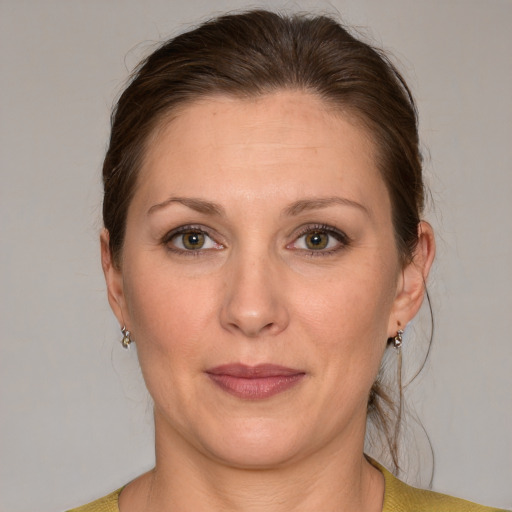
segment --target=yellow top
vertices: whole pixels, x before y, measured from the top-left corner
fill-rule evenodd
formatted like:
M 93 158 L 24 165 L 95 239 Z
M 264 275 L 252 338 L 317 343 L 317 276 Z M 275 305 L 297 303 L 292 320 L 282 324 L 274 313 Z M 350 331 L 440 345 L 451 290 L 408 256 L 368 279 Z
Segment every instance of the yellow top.
M 500 512 L 500 509 L 487 507 L 472 503 L 468 501 L 427 490 L 417 489 L 402 482 L 395 477 L 391 473 L 378 463 L 371 461 L 383 474 L 385 479 L 385 492 L 382 512 Z M 122 488 L 107 496 L 81 507 L 68 511 L 69 512 L 119 512 L 118 503 L 118 498 Z

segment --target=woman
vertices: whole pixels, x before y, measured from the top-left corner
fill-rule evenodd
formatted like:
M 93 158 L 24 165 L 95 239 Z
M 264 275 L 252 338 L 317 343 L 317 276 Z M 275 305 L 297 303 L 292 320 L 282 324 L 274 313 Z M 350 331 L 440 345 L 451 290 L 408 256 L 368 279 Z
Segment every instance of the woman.
M 468 502 L 408 487 L 363 453 L 368 414 L 376 416 L 396 460 L 393 428 L 385 413 L 397 409 L 378 377 L 384 351 L 395 349 L 399 360 L 403 332 L 420 308 L 435 250 L 432 228 L 421 217 L 424 196 L 415 107 L 404 80 L 382 54 L 354 38 L 330 18 L 286 17 L 263 11 L 221 17 L 164 44 L 143 63 L 119 101 L 113 117 L 110 145 L 104 163 L 104 230 L 101 236 L 102 262 L 111 306 L 120 324 L 124 347 L 135 342 L 145 381 L 155 405 L 156 467 L 106 498 L 79 509 L 83 511 L 197 510 L 290 511 L 491 510 Z

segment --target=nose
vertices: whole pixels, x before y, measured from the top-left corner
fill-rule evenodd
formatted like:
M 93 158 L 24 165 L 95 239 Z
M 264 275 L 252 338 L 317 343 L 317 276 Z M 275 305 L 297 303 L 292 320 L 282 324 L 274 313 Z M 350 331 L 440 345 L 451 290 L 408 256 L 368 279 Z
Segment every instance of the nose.
M 220 316 L 222 326 L 229 331 L 251 338 L 276 335 L 286 329 L 289 323 L 289 314 L 285 298 L 284 284 L 276 264 L 272 262 L 270 257 L 258 256 L 240 258 L 226 269 L 226 288 Z

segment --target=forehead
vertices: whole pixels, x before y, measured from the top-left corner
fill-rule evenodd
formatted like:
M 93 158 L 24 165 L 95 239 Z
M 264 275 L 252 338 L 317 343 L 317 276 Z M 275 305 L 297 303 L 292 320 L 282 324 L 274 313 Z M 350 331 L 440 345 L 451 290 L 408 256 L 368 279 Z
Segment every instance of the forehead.
M 183 106 L 156 129 L 148 144 L 138 184 L 144 195 L 156 200 L 167 194 L 188 194 L 193 187 L 195 195 L 203 192 L 222 197 L 228 193 L 267 199 L 280 194 L 291 200 L 299 198 L 291 196 L 332 194 L 342 189 L 346 194 L 361 197 L 368 195 L 368 188 L 388 196 L 375 163 L 374 146 L 366 130 L 356 123 L 354 117 L 339 111 L 313 94 L 296 91 L 282 91 L 251 99 L 220 96 L 202 99 Z

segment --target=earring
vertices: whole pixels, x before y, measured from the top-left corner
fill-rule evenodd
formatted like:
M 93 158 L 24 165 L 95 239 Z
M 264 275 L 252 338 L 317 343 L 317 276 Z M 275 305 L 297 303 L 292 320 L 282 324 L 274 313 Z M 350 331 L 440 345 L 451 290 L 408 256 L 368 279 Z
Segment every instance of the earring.
M 130 344 L 132 343 L 131 335 L 130 331 L 127 330 L 125 326 L 124 325 L 121 329 L 121 330 L 123 337 L 121 341 L 122 346 L 126 349 L 128 349 Z
M 394 347 L 399 351 L 402 345 L 402 336 L 404 332 L 402 329 L 398 329 L 397 333 L 393 339 L 393 343 Z

